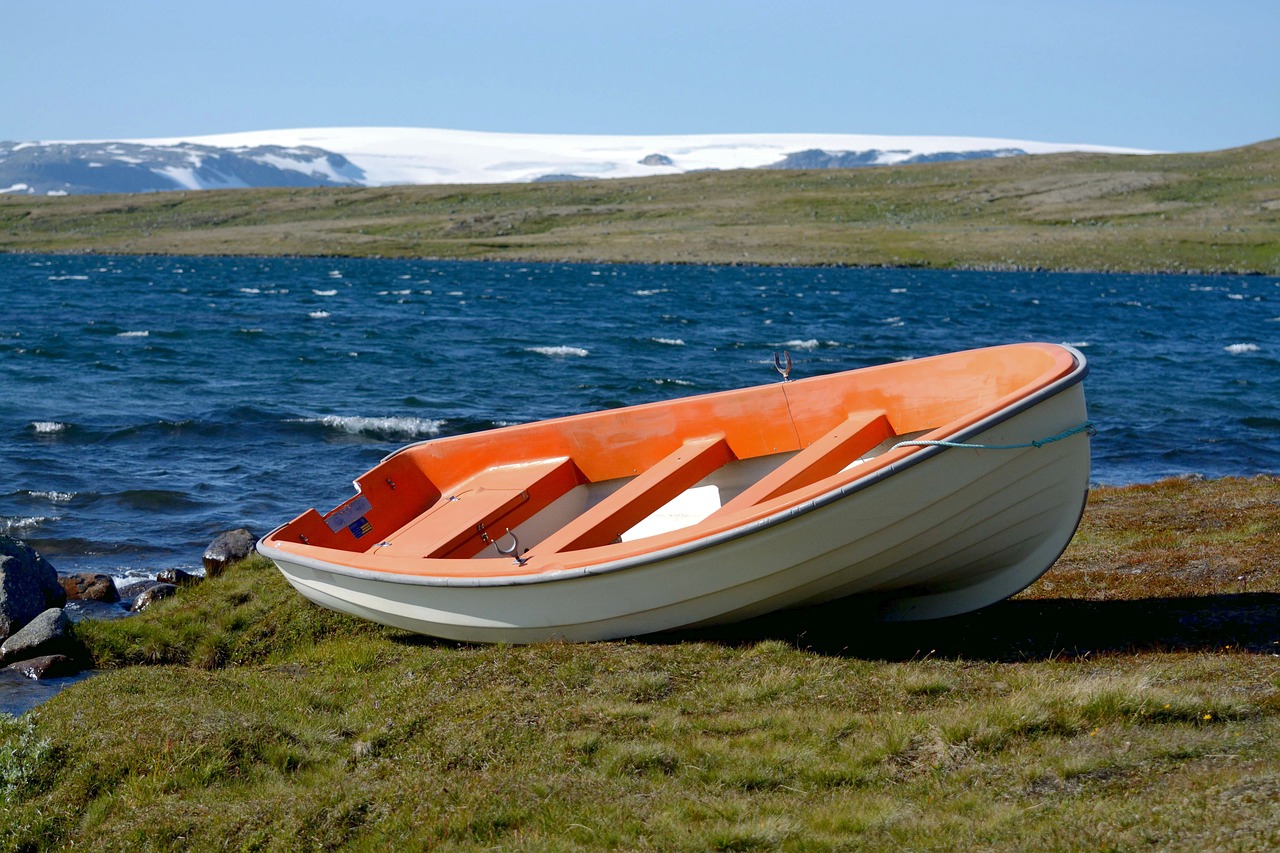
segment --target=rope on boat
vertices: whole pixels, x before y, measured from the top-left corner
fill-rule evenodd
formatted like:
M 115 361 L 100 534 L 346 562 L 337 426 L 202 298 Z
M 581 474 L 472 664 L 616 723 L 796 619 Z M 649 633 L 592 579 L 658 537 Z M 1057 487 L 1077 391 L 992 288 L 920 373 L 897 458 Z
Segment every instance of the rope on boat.
M 1036 448 L 1065 439 L 1082 432 L 1087 432 L 1091 436 L 1096 435 L 1096 430 L 1092 421 L 1086 421 L 1081 424 L 1049 437 L 1025 443 L 1006 445 L 1000 445 L 965 443 L 937 440 L 910 440 L 898 443 L 894 447 L 913 446 L 938 446 L 952 448 L 983 449 L 992 450 L 1009 450 L 1031 448 Z

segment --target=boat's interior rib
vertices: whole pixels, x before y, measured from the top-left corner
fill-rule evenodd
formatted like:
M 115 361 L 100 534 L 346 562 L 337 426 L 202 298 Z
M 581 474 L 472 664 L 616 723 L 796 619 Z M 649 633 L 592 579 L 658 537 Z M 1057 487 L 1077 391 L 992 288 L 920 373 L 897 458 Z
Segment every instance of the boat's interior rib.
M 736 459 L 723 435 L 685 441 L 679 448 L 635 477 L 536 545 L 538 555 L 598 546 L 617 542 L 624 533 L 725 464 Z
M 884 410 L 853 412 L 847 419 L 721 506 L 714 515 L 724 515 L 762 503 L 837 473 L 866 452 L 894 434 Z

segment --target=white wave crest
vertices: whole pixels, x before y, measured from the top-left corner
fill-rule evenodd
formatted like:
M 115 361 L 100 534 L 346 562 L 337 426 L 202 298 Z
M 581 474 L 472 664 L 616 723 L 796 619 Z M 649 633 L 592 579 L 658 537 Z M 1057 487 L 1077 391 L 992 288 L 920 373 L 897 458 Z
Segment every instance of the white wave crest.
M 781 346 L 791 349 L 803 351 L 811 351 L 816 349 L 820 346 L 820 342 L 815 339 L 809 339 L 807 340 L 792 340 L 781 343 Z
M 656 337 L 649 339 L 655 343 L 673 346 L 684 346 L 685 342 L 681 339 L 663 338 Z
M 570 346 L 552 346 L 548 347 L 529 347 L 524 350 L 528 352 L 554 357 L 585 357 L 589 355 L 589 351 L 583 348 Z
M 411 417 L 371 417 L 349 416 L 327 416 L 312 420 L 331 428 L 341 430 L 351 434 L 373 434 L 403 437 L 430 437 L 438 435 L 444 422 L 440 420 Z
M 0 533 L 6 534 L 19 533 L 28 533 L 42 524 L 49 521 L 55 521 L 59 519 L 40 516 L 22 517 L 8 517 L 0 516 Z
M 55 434 L 64 431 L 69 428 L 69 424 L 53 421 L 39 421 L 31 423 L 31 426 L 37 434 Z
M 1231 354 L 1241 354 L 1246 353 L 1257 352 L 1261 349 L 1258 345 L 1251 343 L 1237 343 L 1224 347 L 1225 351 Z
M 145 337 L 149 337 L 149 331 L 141 330 L 143 331 L 128 331 L 119 333 L 115 336 L 124 338 Z
M 33 491 L 29 493 L 33 497 L 46 499 L 53 503 L 66 503 L 72 500 L 75 496 L 75 492 L 41 491 Z
M 642 289 L 633 291 L 633 295 L 640 296 L 650 296 L 670 292 L 670 289 L 666 288 L 658 288 L 656 289 Z
M 312 291 L 314 295 L 318 296 L 327 297 L 336 296 L 338 292 L 336 289 L 331 289 L 323 290 L 313 289 Z
M 308 317 L 314 319 L 322 319 L 327 318 L 331 316 L 329 312 L 325 311 L 314 311 L 308 313 Z

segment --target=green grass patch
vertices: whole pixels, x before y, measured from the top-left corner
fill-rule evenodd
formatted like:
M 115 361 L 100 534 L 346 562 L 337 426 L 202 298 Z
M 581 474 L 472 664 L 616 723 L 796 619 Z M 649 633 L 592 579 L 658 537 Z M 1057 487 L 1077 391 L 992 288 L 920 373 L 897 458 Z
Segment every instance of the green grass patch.
M 1280 841 L 1280 663 L 1274 604 L 1280 594 L 1276 539 L 1257 541 L 1280 517 L 1280 480 L 1257 478 L 1098 490 L 1064 564 L 1019 598 L 969 617 L 917 626 L 857 625 L 839 605 L 775 616 L 712 632 L 583 645 L 475 646 L 430 640 L 321 610 L 303 601 L 264 559 L 252 559 L 123 621 L 79 624 L 78 633 L 105 671 L 64 691 L 22 719 L 0 718 L 0 849 L 194 849 L 218 846 L 244 849 L 813 850 L 858 849 L 1267 849 Z M 1206 559 L 1223 559 L 1247 541 L 1261 563 L 1247 596 L 1190 590 L 1152 599 L 1127 573 L 1136 565 L 1170 573 L 1166 544 L 1131 552 L 1128 527 L 1180 506 L 1219 532 Z M 1044 583 L 1068 586 L 1085 570 L 1115 574 L 1108 600 L 1066 598 Z M 1142 622 L 1123 610 L 1082 620 L 1080 607 L 1139 607 L 1170 617 Z M 1256 602 L 1272 614 L 1244 633 Z M 1185 614 L 1212 614 L 1212 627 L 1187 625 Z

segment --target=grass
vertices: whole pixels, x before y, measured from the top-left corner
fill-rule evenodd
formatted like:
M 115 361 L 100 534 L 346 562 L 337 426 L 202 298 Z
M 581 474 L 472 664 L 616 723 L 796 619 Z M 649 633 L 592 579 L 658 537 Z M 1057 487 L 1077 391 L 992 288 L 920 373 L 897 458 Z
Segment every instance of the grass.
M 1280 479 L 1182 480 L 1094 491 L 1080 534 L 1057 567 L 1017 598 L 969 616 L 919 626 L 852 624 L 839 606 L 782 614 L 725 629 L 623 642 L 495 647 L 438 642 L 323 611 L 304 602 L 263 559 L 251 559 L 128 620 L 80 625 L 80 636 L 107 671 L 64 691 L 25 718 L 0 722 L 0 848 L 188 849 L 226 847 L 242 849 L 805 850 L 870 849 L 1274 849 L 1280 836 Z
M 266 189 L 47 198 L 0 195 L 0 251 L 240 255 L 423 257 L 502 260 L 814 265 L 919 266 L 936 268 L 1053 269 L 1280 274 L 1280 139 L 1221 152 L 1163 155 L 1068 154 L 849 170 L 712 172 L 643 179 L 483 186 L 428 186 L 351 189 Z

